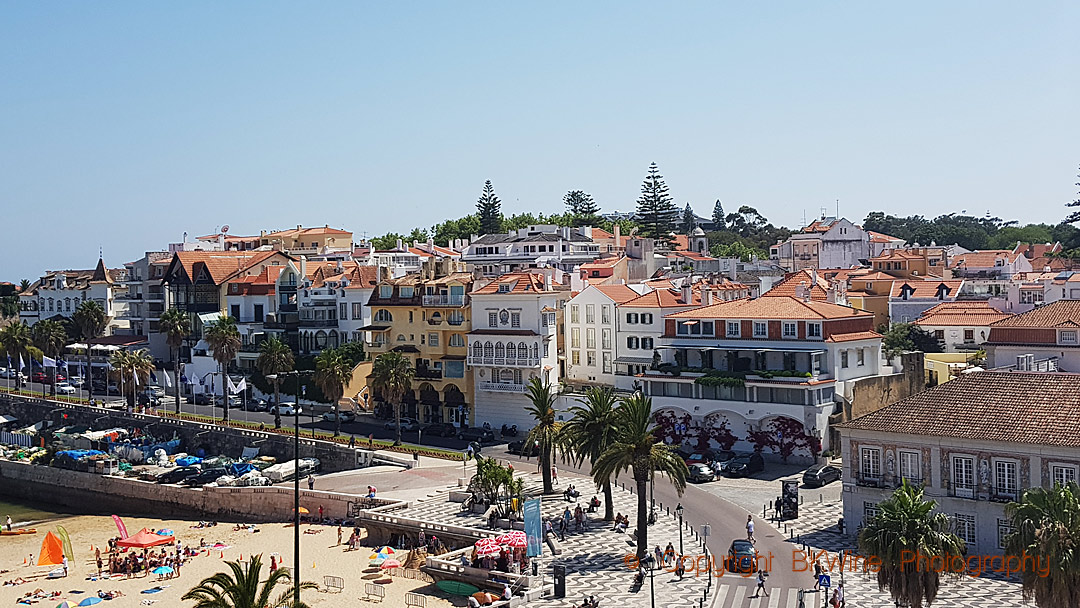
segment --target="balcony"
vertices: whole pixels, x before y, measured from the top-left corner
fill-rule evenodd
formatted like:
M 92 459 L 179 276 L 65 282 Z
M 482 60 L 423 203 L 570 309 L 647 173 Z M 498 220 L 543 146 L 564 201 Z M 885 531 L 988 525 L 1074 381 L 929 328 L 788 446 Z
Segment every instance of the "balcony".
M 436 295 L 424 295 L 422 298 L 422 305 L 426 307 L 463 307 L 467 302 L 467 296 L 463 294 L 453 295 L 442 294 L 442 295 L 434 294 Z
M 338 319 L 300 319 L 298 325 L 301 327 L 317 327 L 315 328 L 329 327 L 336 328 L 338 325 Z
M 297 304 L 291 303 L 285 304 L 283 303 L 278 305 L 278 312 L 297 312 Z
M 884 481 L 881 477 L 859 476 L 855 480 L 855 485 L 860 487 L 881 488 L 885 485 Z
M 538 367 L 540 363 L 538 358 L 507 358 L 481 357 L 469 356 L 467 360 L 468 365 L 483 366 L 527 367 Z
M 389 346 L 389 342 L 375 341 L 377 342 L 365 342 L 365 348 L 372 351 L 376 350 L 381 351 Z
M 427 324 L 433 326 L 437 326 L 442 324 L 444 319 L 440 318 L 432 318 L 427 320 Z
M 308 302 L 304 302 L 302 306 L 309 307 L 333 307 L 337 305 L 337 302 L 333 300 L 324 300 L 313 300 Z
M 477 388 L 482 391 L 493 392 L 501 392 L 523 394 L 526 392 L 526 385 L 522 384 L 496 383 L 494 382 L 477 382 Z
M 120 300 L 143 300 L 143 294 L 139 293 L 121 293 L 114 296 L 115 299 Z
M 442 370 L 434 369 L 420 368 L 418 367 L 413 374 L 416 379 L 433 380 L 442 380 L 443 376 Z
M 290 330 L 295 330 L 298 326 L 298 321 L 264 321 L 263 324 L 264 329 L 283 330 L 289 331 Z

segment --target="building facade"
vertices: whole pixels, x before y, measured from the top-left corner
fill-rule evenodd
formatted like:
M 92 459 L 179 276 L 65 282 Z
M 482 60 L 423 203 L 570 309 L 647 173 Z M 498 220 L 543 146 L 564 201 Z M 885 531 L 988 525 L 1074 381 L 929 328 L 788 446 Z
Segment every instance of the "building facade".
M 566 347 L 566 356 L 563 376 L 568 383 L 576 385 L 615 385 L 615 361 L 618 351 L 616 339 L 616 318 L 618 306 L 638 297 L 639 293 L 626 285 L 591 285 L 569 300 L 564 315 L 564 343 Z
M 985 347 L 987 354 L 987 363 L 990 368 L 1016 365 L 1019 357 L 1033 356 L 1034 360 L 1051 362 L 1050 367 L 1068 372 L 1080 372 L 1080 300 L 1060 300 L 1036 308 L 1027 312 L 1005 318 L 990 325 L 990 331 Z
M 955 301 L 938 304 L 926 311 L 914 324 L 932 334 L 947 353 L 968 352 L 980 349 L 989 337 L 990 325 L 1013 315 L 998 310 L 985 301 Z

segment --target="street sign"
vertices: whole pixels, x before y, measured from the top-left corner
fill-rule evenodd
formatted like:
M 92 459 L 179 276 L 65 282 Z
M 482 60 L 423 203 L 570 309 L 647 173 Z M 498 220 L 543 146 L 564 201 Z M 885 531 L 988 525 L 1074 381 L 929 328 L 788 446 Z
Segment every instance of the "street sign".
M 709 524 L 704 524 L 702 527 L 702 536 L 706 538 L 708 538 L 711 534 L 711 525 Z
M 821 574 L 818 578 L 818 583 L 820 587 L 827 588 L 831 587 L 831 578 L 829 574 Z

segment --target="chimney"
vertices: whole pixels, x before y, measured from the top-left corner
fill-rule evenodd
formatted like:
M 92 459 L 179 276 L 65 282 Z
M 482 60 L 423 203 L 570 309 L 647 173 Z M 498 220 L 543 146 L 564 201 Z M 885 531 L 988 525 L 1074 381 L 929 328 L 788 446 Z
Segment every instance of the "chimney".
M 795 297 L 796 297 L 805 301 L 809 300 L 810 289 L 807 287 L 807 283 L 805 281 L 801 281 L 795 288 Z
M 344 271 L 343 262 L 339 259 L 336 263 L 336 272 L 341 273 Z
M 818 276 L 816 268 L 811 268 L 811 282 L 810 284 L 812 288 L 818 284 Z
M 583 233 L 585 237 L 591 240 L 593 237 L 593 228 L 590 226 L 586 226 L 582 228 Z
M 614 241 L 613 247 L 616 251 L 620 247 L 621 233 L 620 225 L 615 221 L 613 229 Z
M 301 276 L 300 280 L 301 284 L 307 276 L 307 263 L 306 256 L 300 256 L 300 266 L 299 271 Z
M 706 306 L 714 304 L 713 297 L 714 293 L 712 287 L 702 287 L 702 304 Z
M 688 305 L 692 303 L 692 285 L 689 279 L 684 279 L 681 289 L 681 296 L 683 303 Z

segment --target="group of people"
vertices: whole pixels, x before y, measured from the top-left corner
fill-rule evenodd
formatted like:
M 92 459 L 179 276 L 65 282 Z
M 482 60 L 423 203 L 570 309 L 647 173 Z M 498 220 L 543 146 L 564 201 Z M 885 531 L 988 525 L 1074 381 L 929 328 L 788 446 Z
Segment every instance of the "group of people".
M 119 574 L 127 578 L 141 574 L 145 574 L 159 567 L 169 567 L 171 571 L 164 574 L 159 574 L 159 579 L 179 577 L 181 568 L 190 552 L 184 553 L 182 546 L 178 541 L 174 551 L 169 551 L 163 546 L 158 553 L 145 548 L 140 556 L 136 551 L 122 556 L 119 552 L 110 548 L 108 559 L 108 574 Z M 99 577 L 104 569 L 104 564 L 99 548 L 95 553 Z
M 620 513 L 617 513 L 612 530 L 617 532 L 624 533 L 629 525 L 629 517 Z
M 570 501 L 574 500 L 580 496 L 580 492 L 575 488 L 574 484 L 570 483 L 564 491 L 563 494 L 566 501 Z
M 475 548 L 470 555 L 463 553 L 461 557 L 461 566 L 518 574 L 526 573 L 529 563 L 529 559 L 524 548 L 505 549 L 497 556 L 479 556 Z

